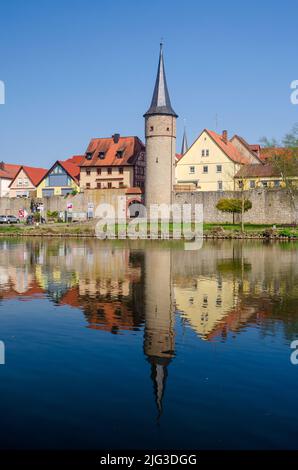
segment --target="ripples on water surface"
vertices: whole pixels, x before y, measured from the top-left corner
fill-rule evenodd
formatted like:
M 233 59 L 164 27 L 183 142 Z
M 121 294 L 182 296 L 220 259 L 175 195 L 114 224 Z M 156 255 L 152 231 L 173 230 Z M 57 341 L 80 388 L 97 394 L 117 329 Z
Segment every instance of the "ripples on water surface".
M 57 240 L 42 241 L 6 240 L 0 241 L 0 338 L 6 345 L 6 366 L 0 366 L 0 382 L 1 448 L 181 448 L 214 449 L 297 448 L 298 422 L 297 400 L 298 368 L 290 363 L 290 344 L 298 335 L 298 253 L 296 244 L 266 244 L 255 242 L 207 242 L 199 252 L 183 251 L 183 245 L 172 243 L 139 243 Z

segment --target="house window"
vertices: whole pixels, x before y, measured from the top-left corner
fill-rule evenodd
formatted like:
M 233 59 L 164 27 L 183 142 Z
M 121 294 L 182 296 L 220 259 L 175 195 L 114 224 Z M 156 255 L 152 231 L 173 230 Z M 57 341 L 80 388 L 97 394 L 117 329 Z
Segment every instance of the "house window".
M 97 188 L 100 189 L 101 189 L 101 183 L 99 182 L 97 182 Z
M 90 183 L 86 183 L 86 189 L 90 189 Z
M 189 172 L 192 174 L 196 173 L 195 172 L 195 167 L 194 166 L 190 166 L 189 168 Z
M 208 166 L 203 166 L 203 173 L 208 173 Z
M 97 175 L 101 175 L 101 168 L 97 168 Z
M 274 187 L 276 188 L 280 187 L 280 183 L 279 180 L 274 180 Z
M 90 176 L 91 172 L 90 170 L 86 170 L 86 175 L 89 176 Z
M 17 184 L 19 185 L 17 186 L 22 186 L 23 182 L 24 181 L 20 178 L 19 177 Z
M 119 188 L 123 188 L 124 187 L 124 183 L 123 182 L 119 182 Z
M 99 160 L 100 159 L 104 159 L 105 157 L 105 152 L 104 151 L 100 151 L 98 155 Z
M 70 188 L 61 188 L 61 195 L 64 196 L 65 196 L 71 193 L 72 189 Z
M 250 182 L 250 189 L 254 189 L 256 187 L 255 182 L 256 181 L 252 180 Z
M 266 188 L 268 187 L 268 181 L 263 181 L 261 182 L 263 187 Z
M 119 167 L 119 174 L 123 174 L 123 168 L 121 167 Z
M 216 168 L 217 173 L 221 173 L 222 171 L 222 165 L 217 165 Z
M 91 160 L 92 158 L 92 153 L 91 152 L 87 152 L 86 154 L 86 158 L 87 160 Z
M 123 150 L 118 150 L 116 153 L 116 157 L 118 158 L 122 158 L 123 156 Z
M 108 170 L 108 174 L 112 174 L 112 168 L 109 167 Z
M 23 181 L 24 186 L 28 186 L 29 184 L 29 183 L 28 179 L 24 179 L 24 183 Z
M 206 149 L 205 153 L 207 157 L 208 155 L 209 157 L 209 149 Z
M 205 150 L 202 150 L 201 152 L 201 156 L 204 157 L 205 155 Z
M 47 185 L 51 187 L 63 187 L 70 186 L 71 182 L 70 178 L 67 174 L 64 169 L 59 166 L 57 166 L 49 176 L 47 181 Z
M 108 187 L 109 189 L 112 188 L 112 183 L 110 182 L 108 182 Z
M 238 186 L 241 190 L 243 187 L 243 182 L 244 181 L 240 180 L 238 182 Z
M 222 181 L 218 181 L 217 183 L 217 187 L 218 191 L 221 191 L 223 188 L 223 182 Z

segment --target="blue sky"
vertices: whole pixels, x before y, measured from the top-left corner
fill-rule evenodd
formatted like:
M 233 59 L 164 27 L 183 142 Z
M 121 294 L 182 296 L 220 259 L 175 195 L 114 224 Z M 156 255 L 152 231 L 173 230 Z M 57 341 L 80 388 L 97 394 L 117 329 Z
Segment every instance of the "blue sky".
M 290 82 L 298 78 L 298 30 L 297 25 L 298 1 L 286 0 L 279 2 L 251 0 L 245 3 L 237 1 L 153 0 L 149 1 L 121 0 L 42 0 L 2 0 L 0 6 L 0 79 L 6 84 L 6 104 L 0 106 L 0 160 L 48 167 L 55 160 L 84 152 L 90 138 L 110 136 L 115 132 L 125 135 L 144 135 L 143 115 L 150 103 L 156 73 L 160 38 L 164 38 L 164 49 L 167 78 L 173 108 L 179 114 L 177 150 L 180 150 L 184 119 L 186 119 L 189 144 L 193 141 L 204 127 L 216 130 L 216 114 L 218 123 L 217 130 L 228 129 L 229 134 L 238 133 L 254 144 L 262 136 L 281 138 L 298 120 L 298 107 L 290 103 Z

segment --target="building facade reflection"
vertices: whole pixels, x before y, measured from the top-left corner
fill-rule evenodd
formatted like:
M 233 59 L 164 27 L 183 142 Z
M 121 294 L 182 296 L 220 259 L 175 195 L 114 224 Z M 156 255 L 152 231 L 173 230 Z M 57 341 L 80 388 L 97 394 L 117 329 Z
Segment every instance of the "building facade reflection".
M 17 241 L 2 239 L 0 243 L 0 307 L 5 307 L 5 301 L 13 299 L 27 300 L 38 297 L 54 303 L 58 308 L 67 305 L 84 315 L 86 326 L 90 329 L 114 334 L 138 331 L 143 333 L 143 353 L 151 368 L 151 376 L 158 416 L 162 413 L 168 374 L 172 362 L 179 349 L 175 341 L 175 321 L 181 321 L 202 341 L 225 341 L 229 334 L 234 335 L 239 334 L 251 325 L 257 325 L 262 335 L 270 334 L 277 322 L 282 325 L 284 334 L 289 340 L 295 337 L 298 324 L 297 302 L 298 298 L 298 250 L 287 249 L 281 244 L 272 244 L 263 249 L 259 243 L 217 242 L 204 244 L 203 249 L 196 252 L 185 252 L 180 247 L 149 243 L 145 246 L 136 244 L 77 240 L 43 240 L 34 239 Z

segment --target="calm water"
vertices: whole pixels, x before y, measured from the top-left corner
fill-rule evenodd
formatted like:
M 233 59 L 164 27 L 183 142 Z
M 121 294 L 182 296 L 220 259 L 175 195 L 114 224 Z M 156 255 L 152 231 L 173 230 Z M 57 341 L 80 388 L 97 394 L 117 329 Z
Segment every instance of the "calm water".
M 58 240 L 6 240 L 0 239 L 0 338 L 6 345 L 6 365 L 0 365 L 0 384 L 1 448 L 144 448 L 249 449 L 298 448 L 298 409 L 297 405 L 298 367 L 291 364 L 290 342 L 298 337 L 298 246 L 294 244 L 265 244 L 257 242 L 207 242 L 199 252 L 186 252 L 179 243 L 134 243 Z

